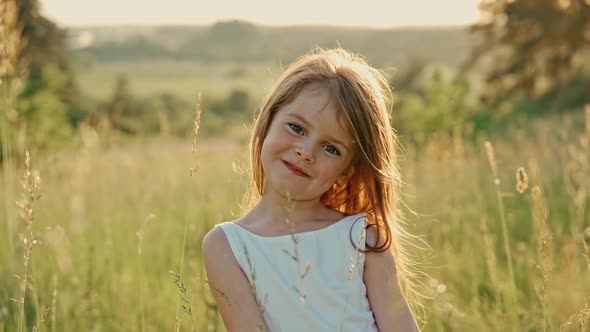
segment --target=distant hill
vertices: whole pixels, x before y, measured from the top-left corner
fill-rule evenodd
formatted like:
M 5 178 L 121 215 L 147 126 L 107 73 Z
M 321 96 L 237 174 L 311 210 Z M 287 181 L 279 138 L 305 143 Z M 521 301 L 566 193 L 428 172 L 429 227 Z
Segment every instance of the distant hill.
M 415 28 L 396 28 L 386 29 L 316 26 L 304 26 L 282 27 L 260 26 L 245 21 L 221 21 L 209 26 L 119 26 L 70 28 L 68 32 L 69 46 L 74 54 L 100 62 L 109 61 L 164 59 L 194 60 L 216 62 L 235 62 L 239 63 L 275 61 L 279 60 L 287 62 L 317 46 L 326 48 L 339 46 L 364 54 L 371 63 L 380 66 L 395 65 L 413 58 L 418 58 L 428 63 L 455 66 L 466 58 L 470 49 L 468 27 Z

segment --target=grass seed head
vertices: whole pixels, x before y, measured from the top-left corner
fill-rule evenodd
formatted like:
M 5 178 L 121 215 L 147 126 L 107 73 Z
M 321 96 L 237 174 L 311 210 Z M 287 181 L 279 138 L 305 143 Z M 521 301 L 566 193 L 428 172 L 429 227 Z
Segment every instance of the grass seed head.
M 516 185 L 516 189 L 520 194 L 524 193 L 528 187 L 528 176 L 524 168 L 520 166 L 517 170 L 516 175 L 517 184 Z
M 542 195 L 542 191 L 540 187 L 537 185 L 535 185 L 532 189 L 531 194 L 533 198 L 534 199 L 536 200 L 541 199 Z
M 200 123 L 202 110 L 202 103 L 201 92 L 199 92 L 198 95 L 195 110 L 195 116 L 193 128 L 193 142 L 192 151 L 196 153 L 196 148 L 198 132 L 200 127 Z

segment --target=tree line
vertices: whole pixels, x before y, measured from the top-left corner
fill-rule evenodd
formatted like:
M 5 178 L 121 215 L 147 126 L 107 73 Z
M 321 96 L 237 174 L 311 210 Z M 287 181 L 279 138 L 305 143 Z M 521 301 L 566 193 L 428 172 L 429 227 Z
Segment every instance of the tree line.
M 399 127 L 418 142 L 435 131 L 455 132 L 469 127 L 470 131 L 485 130 L 518 117 L 579 110 L 590 101 L 590 60 L 590 2 L 583 0 L 482 0 L 480 4 L 483 20 L 470 27 L 471 47 L 458 67 L 460 71 L 450 76 L 438 71 L 426 72 L 428 59 L 417 57 L 391 79 L 397 97 Z M 2 116 L 0 120 L 2 157 L 22 150 L 25 145 L 50 150 L 69 143 L 79 125 L 87 125 L 102 130 L 111 130 L 128 135 L 149 135 L 159 133 L 182 135 L 189 132 L 192 105 L 167 93 L 140 99 L 134 97 L 129 83 L 124 76 L 120 76 L 110 99 L 98 102 L 85 97 L 78 86 L 72 64 L 72 52 L 67 49 L 67 32 L 41 14 L 37 0 L 6 0 L 2 9 L 3 36 L 0 42 L 0 52 L 6 60 L 13 40 L 7 34 L 10 30 L 19 42 L 12 70 L 0 70 Z M 311 29 L 324 32 L 315 34 L 315 39 L 324 41 L 326 47 L 337 46 L 338 41 L 331 39 L 336 28 L 269 28 L 238 21 L 225 21 L 197 30 L 175 49 L 176 54 L 203 59 L 253 61 L 262 56 L 286 58 L 309 51 L 310 45 L 303 42 Z M 256 107 L 246 91 L 237 90 L 218 100 L 206 99 L 204 104 L 211 112 L 209 127 L 221 131 L 224 121 L 230 118 L 249 119 Z M 392 46 L 386 41 L 393 36 L 388 31 L 361 29 L 353 34 L 358 52 L 367 53 L 384 62 Z M 98 46 L 81 51 L 98 57 L 119 56 L 128 51 L 130 55 L 153 47 L 152 55 L 168 56 L 170 51 L 159 45 L 146 45 L 145 41 Z M 280 37 L 289 32 L 299 42 L 290 44 Z M 478 92 L 473 87 L 473 74 L 480 79 L 483 86 Z M 459 38 L 440 42 L 460 44 Z

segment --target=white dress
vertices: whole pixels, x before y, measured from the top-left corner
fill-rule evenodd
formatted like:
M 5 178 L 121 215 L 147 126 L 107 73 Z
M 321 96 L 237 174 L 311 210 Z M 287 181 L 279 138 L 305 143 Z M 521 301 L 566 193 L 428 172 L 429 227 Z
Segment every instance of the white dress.
M 352 332 L 369 332 L 378 331 L 368 300 L 366 288 L 363 279 L 363 270 L 365 255 L 354 246 L 365 249 L 364 227 L 365 223 L 365 213 L 345 217 L 339 221 L 327 227 L 317 230 L 295 234 L 295 241 L 291 235 L 268 237 L 257 235 L 232 222 L 225 222 L 218 225 L 226 235 L 236 260 L 255 290 L 255 295 L 262 307 L 264 321 L 271 332 L 335 331 Z

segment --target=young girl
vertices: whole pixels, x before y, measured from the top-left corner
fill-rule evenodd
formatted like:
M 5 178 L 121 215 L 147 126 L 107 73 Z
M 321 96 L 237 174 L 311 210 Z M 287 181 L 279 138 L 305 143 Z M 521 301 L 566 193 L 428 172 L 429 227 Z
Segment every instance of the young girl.
M 251 142 L 252 179 L 253 183 L 249 199 L 251 209 L 236 221 L 219 224 L 206 235 L 203 241 L 203 256 L 209 282 L 227 331 L 368 331 L 419 331 L 416 322 L 400 288 L 400 280 L 410 296 L 409 262 L 402 243 L 407 236 L 400 223 L 399 204 L 400 177 L 396 162 L 396 137 L 390 123 L 391 91 L 383 74 L 370 66 L 360 57 L 341 49 L 314 52 L 302 57 L 289 66 L 270 91 L 255 124 Z

